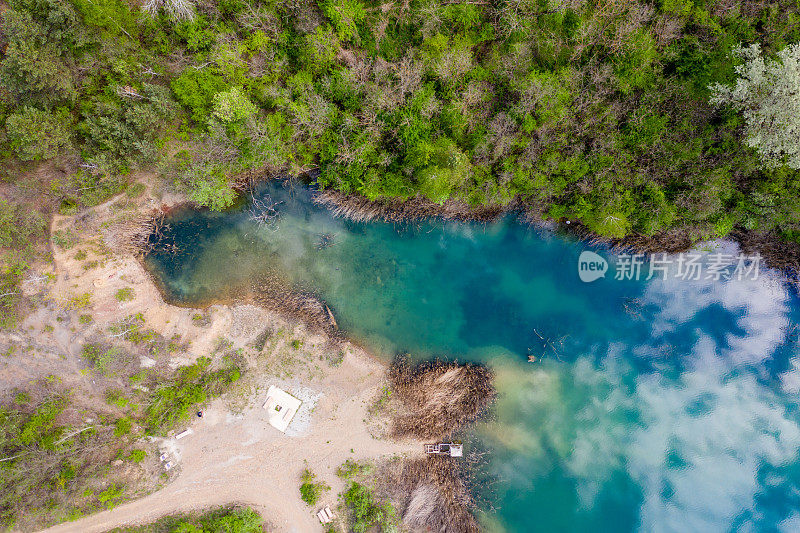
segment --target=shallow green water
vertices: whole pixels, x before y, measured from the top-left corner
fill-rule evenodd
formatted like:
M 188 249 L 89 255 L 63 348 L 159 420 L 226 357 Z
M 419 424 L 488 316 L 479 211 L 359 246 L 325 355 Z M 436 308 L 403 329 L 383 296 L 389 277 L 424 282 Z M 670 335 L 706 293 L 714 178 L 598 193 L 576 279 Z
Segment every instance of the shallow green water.
M 663 531 L 800 530 L 800 420 L 797 397 L 800 386 L 796 324 L 800 321 L 800 304 L 776 275 L 762 272 L 756 280 L 684 280 L 671 278 L 620 282 L 610 276 L 587 284 L 578 279 L 577 260 L 586 245 L 521 225 L 511 217 L 492 224 L 423 223 L 410 225 L 358 224 L 338 220 L 310 203 L 308 189 L 269 184 L 259 194 L 278 202 L 279 220 L 263 228 L 253 223 L 247 207 L 221 214 L 198 211 L 178 212 L 169 222 L 163 243 L 178 245 L 178 254 L 153 252 L 146 261 L 176 300 L 195 304 L 228 294 L 265 272 L 279 273 L 297 287 L 317 293 L 332 307 L 341 328 L 387 358 L 402 350 L 423 357 L 443 356 L 484 362 L 495 368 L 500 395 L 496 419 L 479 425 L 474 434 L 475 445 L 492 451 L 481 473 L 485 528 L 500 531 Z M 319 247 L 322 233 L 333 237 L 330 246 Z M 611 253 L 595 249 L 602 256 L 613 261 Z

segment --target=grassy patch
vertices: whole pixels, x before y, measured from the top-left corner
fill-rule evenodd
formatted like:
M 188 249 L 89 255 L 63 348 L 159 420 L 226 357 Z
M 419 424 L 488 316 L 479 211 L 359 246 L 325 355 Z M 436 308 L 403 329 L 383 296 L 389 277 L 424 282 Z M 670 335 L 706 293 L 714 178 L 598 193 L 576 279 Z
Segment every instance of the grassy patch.
M 120 302 L 125 302 L 133 300 L 135 295 L 133 287 L 125 287 L 116 291 L 115 296 L 116 300 Z
M 177 423 L 186 419 L 195 406 L 221 394 L 227 390 L 231 384 L 239 380 L 241 373 L 240 367 L 230 361 L 222 367 L 215 370 L 209 370 L 210 358 L 199 358 L 195 364 L 178 369 L 173 377 L 169 380 L 158 384 L 150 398 L 145 412 L 144 425 L 148 434 L 163 434 L 174 427 Z
M 265 525 L 262 518 L 254 510 L 247 508 L 220 508 L 200 514 L 185 514 L 166 517 L 148 525 L 121 528 L 113 530 L 113 533 L 264 533 Z
M 361 533 L 376 528 L 382 532 L 397 531 L 399 526 L 395 510 L 389 502 L 379 501 L 367 486 L 352 481 L 342 496 L 343 500 L 349 511 L 350 529 L 355 532 Z

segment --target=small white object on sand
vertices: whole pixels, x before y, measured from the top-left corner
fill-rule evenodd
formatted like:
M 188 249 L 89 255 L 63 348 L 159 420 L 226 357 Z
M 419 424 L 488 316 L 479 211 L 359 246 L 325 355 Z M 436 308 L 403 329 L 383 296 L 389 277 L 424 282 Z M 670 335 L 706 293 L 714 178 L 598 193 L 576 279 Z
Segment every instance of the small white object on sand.
M 331 510 L 329 506 L 326 506 L 318 512 L 317 515 L 318 518 L 322 524 L 327 524 L 333 521 L 337 517 Z
M 192 429 L 191 428 L 187 428 L 186 430 L 176 435 L 175 438 L 177 440 L 181 439 L 194 433 Z
M 269 423 L 281 432 L 285 432 L 289 424 L 299 408 L 302 402 L 276 386 L 270 386 L 268 390 L 267 398 L 263 408 L 268 410 Z

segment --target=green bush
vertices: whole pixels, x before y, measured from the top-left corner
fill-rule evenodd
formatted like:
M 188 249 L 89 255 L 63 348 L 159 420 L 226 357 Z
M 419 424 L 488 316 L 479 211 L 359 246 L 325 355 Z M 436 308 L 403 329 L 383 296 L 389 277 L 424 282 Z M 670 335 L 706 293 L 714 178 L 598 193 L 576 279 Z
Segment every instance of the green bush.
M 132 428 L 132 421 L 126 417 L 118 418 L 115 424 L 114 434 L 117 438 L 126 435 L 127 435 L 131 432 Z
M 27 106 L 23 106 L 19 113 L 10 115 L 6 120 L 6 130 L 14 150 L 19 158 L 23 160 L 44 160 L 53 158 L 61 152 L 70 142 L 70 133 L 69 124 L 63 115 L 59 116 Z
M 220 92 L 214 96 L 213 105 L 213 116 L 225 123 L 230 123 L 239 122 L 257 113 L 258 109 L 238 87 L 231 87 L 229 90 Z
M 133 300 L 135 295 L 133 287 L 124 287 L 117 290 L 115 294 L 115 298 L 120 302 L 124 302 Z
M 115 94 L 113 98 L 104 95 L 93 99 L 89 105 L 84 119 L 79 125 L 78 129 L 83 135 L 87 144 L 84 148 L 90 161 L 105 174 L 126 173 L 140 165 L 151 161 L 157 158 L 155 141 L 158 132 L 174 109 L 174 103 L 167 88 L 144 82 L 140 87 L 127 87 L 117 86 L 113 88 Z M 129 91 L 130 96 L 119 96 L 120 91 Z
M 141 526 L 131 526 L 113 530 L 113 533 L 257 533 L 263 533 L 265 525 L 263 520 L 254 510 L 247 508 L 221 508 L 198 514 L 180 515 L 165 517 L 152 524 Z
M 4 34 L 8 43 L 0 66 L 0 85 L 4 88 L 20 102 L 31 104 L 51 105 L 55 103 L 72 100 L 76 94 L 71 73 L 62 46 L 71 39 L 69 33 L 74 27 L 76 20 L 67 2 L 42 2 L 41 6 L 60 6 L 52 10 L 45 8 L 45 13 L 36 13 L 53 23 L 52 32 L 48 24 L 42 24 L 31 16 L 30 12 L 24 10 L 6 9 L 2 15 Z M 55 37 L 63 35 L 63 40 Z
M 220 76 L 215 74 L 209 69 L 196 69 L 188 66 L 170 85 L 177 100 L 191 111 L 193 120 L 204 125 L 210 116 L 215 95 L 228 89 L 226 81 Z
M 194 166 L 192 171 L 188 172 L 191 177 L 189 188 L 189 198 L 200 206 L 206 206 L 215 211 L 221 211 L 231 206 L 236 198 L 236 194 L 227 179 L 223 171 L 219 166 L 209 165 Z
M 340 40 L 348 40 L 355 36 L 358 30 L 357 26 L 364 20 L 366 13 L 364 5 L 359 0 L 322 0 L 319 5 L 325 15 L 332 23 Z
M 344 494 L 344 501 L 351 513 L 350 529 L 356 533 L 362 533 L 376 527 L 383 532 L 395 531 L 397 527 L 396 513 L 389 502 L 378 502 L 368 488 L 356 482 L 351 482 Z
M 215 397 L 228 389 L 231 384 L 237 381 L 241 375 L 241 369 L 234 364 L 212 371 L 208 370 L 209 360 L 201 357 L 195 364 L 180 368 L 172 380 L 160 384 L 148 400 L 148 404 L 146 408 L 144 425 L 148 434 L 160 434 L 172 429 L 177 423 L 186 419 L 189 413 L 196 405 L 204 402 L 210 397 Z
M 132 449 L 127 457 L 128 460 L 135 463 L 141 463 L 147 455 L 146 451 L 139 449 Z
M 321 495 L 331 488 L 323 482 L 314 483 L 315 474 L 306 468 L 301 475 L 301 482 L 300 489 L 301 499 L 308 505 L 315 505 L 318 501 Z

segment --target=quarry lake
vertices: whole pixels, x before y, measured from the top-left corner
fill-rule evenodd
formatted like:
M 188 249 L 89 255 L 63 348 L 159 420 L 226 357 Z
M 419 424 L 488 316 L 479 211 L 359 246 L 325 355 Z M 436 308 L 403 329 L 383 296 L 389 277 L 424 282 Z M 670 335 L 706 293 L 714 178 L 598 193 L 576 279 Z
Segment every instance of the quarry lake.
M 493 418 L 478 424 L 468 439 L 476 449 L 489 450 L 481 472 L 482 523 L 487 531 L 800 531 L 800 367 L 798 343 L 800 302 L 778 273 L 762 270 L 757 277 L 680 279 L 670 267 L 662 276 L 617 281 L 612 273 L 588 283 L 578 277 L 578 257 L 589 250 L 613 264 L 620 259 L 606 250 L 518 222 L 512 215 L 492 223 L 419 222 L 406 224 L 356 223 L 338 219 L 312 203 L 309 188 L 270 181 L 254 193 L 257 199 L 276 204 L 277 217 L 267 225 L 254 222 L 249 203 L 223 213 L 185 209 L 168 216 L 159 246 L 144 259 L 173 301 L 194 306 L 235 294 L 263 275 L 277 276 L 296 289 L 315 293 L 330 306 L 341 329 L 381 357 L 407 351 L 418 358 L 444 357 L 485 363 L 495 370 L 499 397 Z M 737 254 L 734 244 L 722 243 L 701 249 L 705 260 L 715 253 Z

